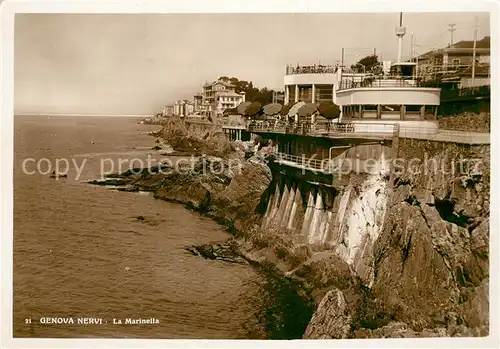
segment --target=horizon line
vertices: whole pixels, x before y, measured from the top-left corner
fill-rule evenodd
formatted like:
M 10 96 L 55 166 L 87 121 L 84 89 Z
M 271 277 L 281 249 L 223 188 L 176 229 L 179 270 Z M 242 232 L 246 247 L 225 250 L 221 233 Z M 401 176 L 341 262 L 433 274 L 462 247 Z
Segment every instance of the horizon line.
M 14 113 L 14 116 L 71 116 L 94 117 L 149 117 L 155 115 L 153 114 L 90 114 L 70 113 Z

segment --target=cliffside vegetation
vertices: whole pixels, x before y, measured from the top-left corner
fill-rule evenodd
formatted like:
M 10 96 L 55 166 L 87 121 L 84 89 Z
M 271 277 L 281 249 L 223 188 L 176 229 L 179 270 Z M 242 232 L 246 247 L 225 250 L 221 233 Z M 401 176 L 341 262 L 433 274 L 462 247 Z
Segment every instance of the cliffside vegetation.
M 466 112 L 457 115 L 438 118 L 439 126 L 442 129 L 455 130 L 459 131 L 480 132 L 490 132 L 491 123 L 490 118 L 490 113 L 482 112 L 478 114 L 470 112 Z

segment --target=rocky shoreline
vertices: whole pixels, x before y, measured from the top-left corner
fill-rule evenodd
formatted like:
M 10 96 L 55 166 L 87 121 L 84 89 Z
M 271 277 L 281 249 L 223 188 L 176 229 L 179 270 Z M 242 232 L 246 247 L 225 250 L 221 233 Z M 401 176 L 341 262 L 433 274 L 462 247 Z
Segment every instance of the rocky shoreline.
M 272 162 L 263 155 L 247 156 L 254 149 L 248 144 L 230 144 L 215 134 L 191 135 L 177 125 L 167 125 L 156 136 L 173 146 L 174 151 L 202 154 L 192 168 L 175 169 L 164 166 L 161 170 L 135 169 L 92 184 L 118 185 L 121 191 L 151 191 L 155 198 L 180 203 L 207 216 L 228 227 L 230 236 L 227 242 L 208 246 L 186 246 L 187 251 L 198 256 L 233 263 L 250 263 L 265 271 L 270 279 L 287 285 L 275 295 L 279 300 L 280 292 L 287 295 L 282 303 L 269 300 L 268 305 L 276 317 L 269 326 L 270 338 L 354 338 L 486 336 L 489 330 L 488 290 L 489 276 L 489 147 L 466 147 L 442 144 L 430 150 L 428 142 L 401 142 L 401 154 L 407 156 L 428 152 L 443 162 L 451 162 L 456 155 L 465 153 L 483 159 L 482 167 L 456 178 L 438 177 L 426 174 L 419 175 L 395 174 L 386 208 L 386 217 L 378 237 L 370 249 L 363 252 L 362 260 L 373 265 L 373 285 L 367 285 L 358 268 L 346 263 L 332 246 L 318 246 L 298 242 L 298 238 L 261 225 L 266 198 L 274 179 Z M 206 168 L 216 169 L 207 173 Z

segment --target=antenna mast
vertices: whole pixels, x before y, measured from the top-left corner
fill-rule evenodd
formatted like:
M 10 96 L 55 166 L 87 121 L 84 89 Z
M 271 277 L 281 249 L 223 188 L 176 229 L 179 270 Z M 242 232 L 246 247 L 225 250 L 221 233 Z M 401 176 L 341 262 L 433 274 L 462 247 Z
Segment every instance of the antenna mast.
M 404 27 L 403 26 L 403 14 L 401 11 L 400 16 L 399 25 L 396 29 L 396 34 L 398 38 L 398 50 L 397 61 L 399 64 L 402 60 L 402 52 L 403 38 L 406 32 L 406 28 Z

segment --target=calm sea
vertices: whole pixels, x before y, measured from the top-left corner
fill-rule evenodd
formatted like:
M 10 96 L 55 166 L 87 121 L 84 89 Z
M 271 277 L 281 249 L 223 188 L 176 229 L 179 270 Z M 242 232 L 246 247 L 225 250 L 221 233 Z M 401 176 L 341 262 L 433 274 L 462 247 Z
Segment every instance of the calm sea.
M 102 159 L 111 159 L 116 167 L 119 159 L 146 158 L 147 154 L 158 155 L 152 148 L 154 139 L 144 133 L 160 128 L 156 126 L 138 125 L 135 118 L 15 116 L 14 203 L 14 337 L 71 337 L 162 338 L 254 338 L 262 335 L 260 327 L 255 324 L 255 312 L 258 307 L 261 278 L 251 267 L 203 259 L 189 254 L 183 248 L 189 245 L 221 242 L 227 238 L 227 233 L 213 221 L 185 209 L 180 205 L 154 200 L 150 195 L 121 192 L 86 184 L 86 180 L 98 177 Z M 53 324 L 40 324 L 44 317 L 101 318 L 103 325 Z M 47 172 L 49 163 L 53 168 L 58 158 L 70 161 L 71 168 L 67 179 L 56 180 L 38 172 Z M 113 319 L 123 320 L 127 318 L 157 318 L 160 324 L 142 325 L 113 324 Z M 21 166 L 26 158 L 34 158 L 25 169 L 35 174 L 26 174 Z M 75 163 L 79 168 L 85 160 L 81 177 L 76 179 Z M 140 215 L 146 218 L 143 222 L 135 219 Z M 112 161 L 106 160 L 107 171 Z

